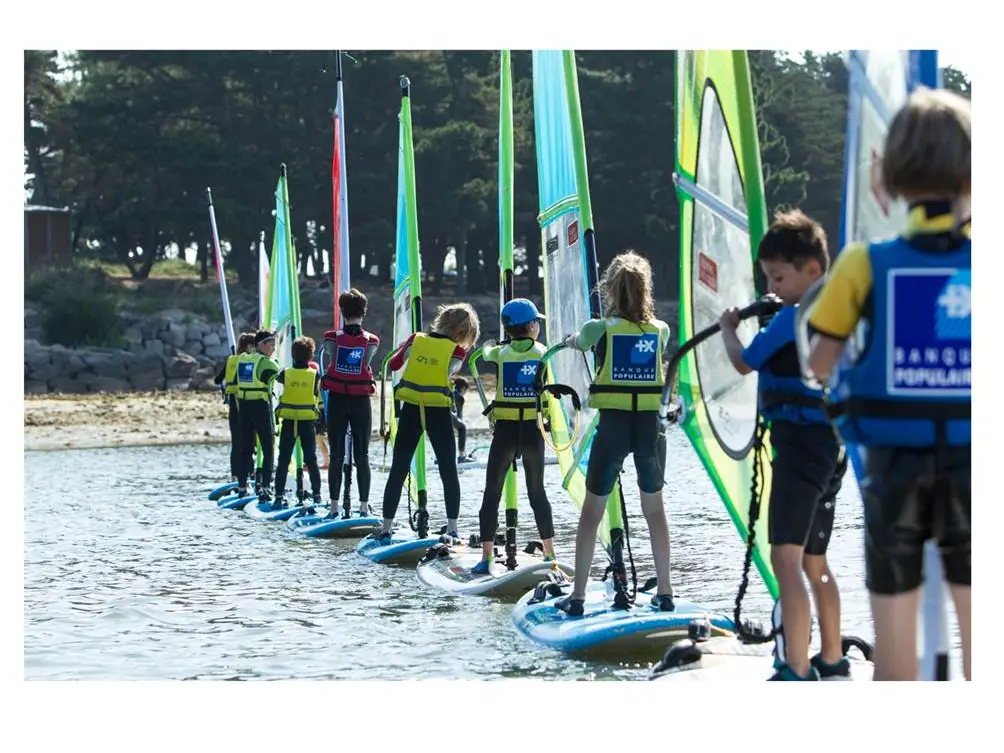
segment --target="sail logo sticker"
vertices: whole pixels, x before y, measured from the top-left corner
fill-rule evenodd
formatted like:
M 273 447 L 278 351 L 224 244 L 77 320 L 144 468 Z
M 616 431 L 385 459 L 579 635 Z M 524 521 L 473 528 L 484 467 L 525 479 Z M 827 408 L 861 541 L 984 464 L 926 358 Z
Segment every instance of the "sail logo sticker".
M 568 225 L 567 232 L 567 244 L 569 247 L 573 246 L 578 242 L 579 236 L 579 228 L 578 221 L 573 221 Z
M 702 252 L 699 252 L 698 263 L 698 277 L 700 282 L 717 294 L 717 265 L 715 261 Z
M 616 381 L 639 382 L 655 382 L 657 378 L 658 335 L 653 333 L 637 335 L 616 334 L 612 336 L 612 349 L 613 355 L 611 367 L 612 380 Z
M 533 384 L 539 368 L 539 360 L 531 361 L 509 361 L 503 362 L 502 395 L 503 399 L 528 399 L 535 398 L 536 394 L 533 389 Z
M 340 373 L 357 375 L 361 373 L 364 350 L 363 346 L 351 347 L 339 345 L 336 354 L 335 371 Z
M 967 397 L 971 395 L 972 367 L 971 322 L 971 269 L 891 269 L 888 280 L 888 328 L 887 387 L 890 394 L 895 395 Z
M 238 364 L 237 371 L 237 378 L 239 383 L 254 383 L 254 378 L 255 364 L 252 362 L 242 362 Z

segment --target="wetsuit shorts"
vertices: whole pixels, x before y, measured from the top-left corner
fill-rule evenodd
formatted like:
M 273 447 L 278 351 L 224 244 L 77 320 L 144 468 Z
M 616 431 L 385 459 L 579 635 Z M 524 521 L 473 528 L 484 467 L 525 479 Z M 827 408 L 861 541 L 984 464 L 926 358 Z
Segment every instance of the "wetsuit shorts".
M 600 416 L 589 457 L 586 479 L 586 489 L 597 496 L 610 495 L 627 454 L 633 454 L 639 488 L 646 493 L 657 493 L 663 488 L 666 451 L 665 436 L 660 427 L 658 413 L 654 411 L 624 411 L 612 409 L 600 409 Z
M 864 508 L 866 584 L 869 591 L 876 594 L 893 595 L 912 591 L 921 585 L 923 578 L 924 547 L 927 540 L 935 539 L 941 552 L 945 580 L 954 585 L 971 585 L 971 448 L 967 446 L 937 450 L 919 450 L 900 448 L 870 448 L 863 451 L 864 479 L 859 481 Z
M 801 424 L 788 421 L 772 421 L 770 437 L 775 456 L 772 462 L 772 474 L 768 522 L 768 534 L 771 545 L 802 545 L 807 555 L 822 555 L 826 553 L 833 526 L 836 500 L 847 465 L 847 460 L 840 452 L 840 446 L 830 424 Z

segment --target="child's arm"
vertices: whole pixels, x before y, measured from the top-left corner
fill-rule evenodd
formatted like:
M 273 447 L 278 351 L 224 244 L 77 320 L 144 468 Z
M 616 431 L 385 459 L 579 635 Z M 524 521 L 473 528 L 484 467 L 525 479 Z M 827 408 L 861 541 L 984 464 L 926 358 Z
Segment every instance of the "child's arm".
M 754 370 L 743 359 L 744 347 L 736 332 L 739 322 L 738 307 L 725 310 L 720 318 L 719 323 L 725 349 L 730 362 L 739 374 L 745 375 Z
M 399 371 L 403 366 L 407 357 L 408 352 L 414 338 L 414 333 L 407 340 L 403 342 L 396 352 L 392 355 L 388 363 L 388 368 L 392 371 Z
M 808 368 L 821 381 L 828 381 L 843 355 L 847 338 L 851 335 L 861 317 L 864 306 L 872 286 L 872 274 L 867 245 L 855 244 L 845 249 L 838 257 L 818 297 L 808 312 L 808 325 L 816 334 L 812 337 Z
M 577 333 L 574 333 L 565 338 L 564 342 L 567 347 L 586 352 L 595 346 L 600 340 L 605 332 L 606 325 L 604 319 L 594 319 L 585 323 Z

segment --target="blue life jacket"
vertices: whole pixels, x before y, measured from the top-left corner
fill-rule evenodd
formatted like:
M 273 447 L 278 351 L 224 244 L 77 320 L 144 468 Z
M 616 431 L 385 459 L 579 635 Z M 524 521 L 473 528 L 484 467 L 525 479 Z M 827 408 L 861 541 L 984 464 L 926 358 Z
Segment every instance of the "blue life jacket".
M 782 420 L 804 425 L 815 424 L 827 424 L 829 420 L 823 411 L 822 390 L 809 388 L 802 380 L 795 340 L 796 306 L 784 306 L 773 318 L 767 327 L 761 330 L 757 337 L 760 342 L 755 341 L 744 352 L 744 357 L 755 361 L 747 364 L 758 369 L 759 411 L 764 418 L 771 421 Z M 756 363 L 753 354 L 768 351 L 772 354 L 762 363 Z
M 873 276 L 872 290 L 861 321 L 831 386 L 832 412 L 844 441 L 868 447 L 900 447 L 971 446 L 971 240 L 957 234 L 917 235 L 870 245 L 868 252 Z

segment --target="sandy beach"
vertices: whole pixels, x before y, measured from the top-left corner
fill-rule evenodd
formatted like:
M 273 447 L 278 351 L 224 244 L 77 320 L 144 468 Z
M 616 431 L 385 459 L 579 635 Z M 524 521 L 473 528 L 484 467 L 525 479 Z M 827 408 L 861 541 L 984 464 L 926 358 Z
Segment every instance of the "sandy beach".
M 217 392 L 179 390 L 114 394 L 24 396 L 24 451 L 130 446 L 205 443 L 230 443 L 226 408 Z M 464 415 L 471 433 L 488 431 L 488 420 L 482 416 L 476 393 L 470 390 Z M 380 403 L 375 395 L 373 402 L 373 436 L 377 438 L 380 424 Z

